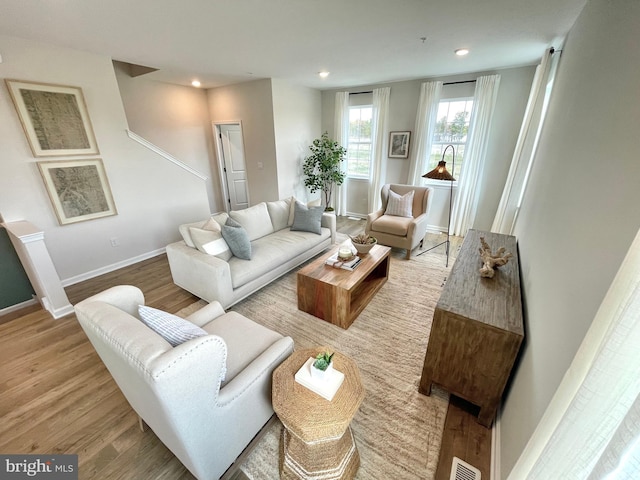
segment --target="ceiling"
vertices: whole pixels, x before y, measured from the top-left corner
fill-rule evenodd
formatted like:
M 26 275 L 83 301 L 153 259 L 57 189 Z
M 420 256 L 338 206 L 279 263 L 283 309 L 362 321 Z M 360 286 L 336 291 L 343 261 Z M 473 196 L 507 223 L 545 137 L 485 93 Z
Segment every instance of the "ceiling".
M 19 0 L 0 0 L 0 33 L 109 56 L 115 60 L 159 69 L 146 77 L 159 81 L 187 85 L 197 78 L 205 88 L 261 78 L 279 78 L 294 84 L 322 89 L 341 88 L 536 64 L 548 46 L 559 47 L 587 0 Z M 471 52 L 465 57 L 454 56 L 454 49 L 468 47 Z M 332 73 L 325 79 L 319 78 L 318 73 L 324 69 Z

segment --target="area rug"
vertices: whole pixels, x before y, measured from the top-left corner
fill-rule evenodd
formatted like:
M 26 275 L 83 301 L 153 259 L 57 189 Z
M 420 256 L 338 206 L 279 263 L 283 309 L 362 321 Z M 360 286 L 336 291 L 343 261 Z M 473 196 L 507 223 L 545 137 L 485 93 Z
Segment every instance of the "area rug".
M 403 251 L 392 252 L 389 279 L 349 328 L 344 330 L 297 309 L 296 288 L 296 269 L 231 308 L 249 318 L 293 339 L 297 350 L 323 345 L 347 355 L 357 362 L 367 394 L 351 425 L 362 460 L 356 479 L 434 479 L 436 470 L 441 439 L 448 403 L 448 394 L 435 386 L 428 397 L 417 392 L 429 335 L 433 311 L 450 268 L 445 268 L 445 256 L 431 253 L 405 260 Z M 241 466 L 243 473 L 252 480 L 273 480 L 279 478 L 278 461 L 281 423 L 276 421 Z

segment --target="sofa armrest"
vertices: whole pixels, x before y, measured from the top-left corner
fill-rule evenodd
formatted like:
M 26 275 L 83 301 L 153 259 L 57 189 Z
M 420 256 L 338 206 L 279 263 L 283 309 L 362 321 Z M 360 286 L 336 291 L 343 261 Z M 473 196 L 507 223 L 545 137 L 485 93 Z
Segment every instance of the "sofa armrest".
M 336 241 L 336 214 L 324 212 L 321 218 L 321 226 L 330 229 L 331 233 L 331 244 L 334 244 Z
M 427 224 L 427 216 L 425 212 L 413 219 L 409 225 L 408 230 L 408 236 L 415 236 L 417 235 L 422 237 L 426 234 Z
M 269 396 L 270 394 L 270 381 L 273 371 L 278 365 L 292 354 L 294 344 L 291 337 L 284 337 L 274 342 L 271 346 L 255 359 L 243 370 L 231 380 L 228 384 L 221 388 L 218 397 L 218 405 L 223 406 L 246 394 L 252 394 L 253 387 L 259 387 L 260 382 L 258 380 L 262 378 L 269 380 Z
M 200 309 L 187 316 L 185 319 L 191 322 L 200 327 L 202 327 L 216 318 L 224 314 L 225 312 L 221 305 L 217 300 L 206 305 Z
M 384 209 L 380 209 L 376 211 L 368 214 L 367 217 L 365 229 L 365 233 L 368 234 L 371 232 L 371 224 L 376 220 L 381 217 L 384 213 Z
M 186 245 L 183 240 L 167 245 L 166 251 L 173 280 L 176 285 L 209 302 L 218 301 L 225 308 L 232 303 L 233 292 L 230 268 L 227 262 L 213 255 L 208 255 Z

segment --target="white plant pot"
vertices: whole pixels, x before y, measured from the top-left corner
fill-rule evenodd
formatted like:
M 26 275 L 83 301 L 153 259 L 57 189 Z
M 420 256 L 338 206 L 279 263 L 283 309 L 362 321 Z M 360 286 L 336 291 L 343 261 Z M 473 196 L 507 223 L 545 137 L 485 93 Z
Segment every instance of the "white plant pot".
M 320 370 L 315 367 L 311 363 L 310 372 L 311 376 L 313 379 L 320 380 L 325 380 L 329 378 L 333 370 L 333 362 L 330 362 L 330 363 L 326 370 Z

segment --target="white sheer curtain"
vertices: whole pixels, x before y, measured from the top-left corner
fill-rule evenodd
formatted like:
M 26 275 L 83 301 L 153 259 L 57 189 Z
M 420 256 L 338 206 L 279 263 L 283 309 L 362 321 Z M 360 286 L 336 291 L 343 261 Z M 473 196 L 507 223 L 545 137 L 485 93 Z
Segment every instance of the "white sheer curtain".
M 336 92 L 335 99 L 334 124 L 334 140 L 344 148 L 348 148 L 349 130 L 349 92 Z M 341 186 L 337 186 L 333 200 L 336 215 L 343 216 L 347 215 L 347 195 L 348 181 L 346 177 L 344 182 Z M 347 159 L 341 164 L 341 169 L 346 175 L 347 169 Z
M 533 163 L 538 141 L 544 122 L 548 105 L 561 52 L 550 48 L 545 53 L 540 64 L 536 69 L 525 113 L 509 171 L 497 212 L 491 228 L 493 232 L 508 234 L 512 234 L 519 209 Z
M 427 163 L 430 154 L 433 136 L 437 120 L 437 115 L 443 82 L 426 82 L 421 84 L 421 89 L 415 128 L 415 146 L 409 170 L 408 181 L 408 185 L 423 185 L 422 175 L 426 173 Z
M 380 192 L 385 180 L 386 175 L 387 143 L 386 135 L 388 110 L 390 91 L 390 87 L 386 87 L 373 90 L 372 135 L 372 162 L 370 179 L 369 200 L 369 211 L 372 212 L 380 208 Z
M 509 475 L 508 480 L 563 479 L 615 480 L 640 478 L 640 409 L 639 405 L 640 383 L 640 280 L 640 234 L 639 230 L 573 361 L 521 456 Z
M 500 75 L 477 77 L 474 98 L 474 105 L 470 121 L 468 138 L 465 150 L 464 161 L 458 180 L 457 194 L 454 203 L 451 222 L 451 233 L 455 235 L 464 236 L 469 228 L 471 228 L 475 219 L 477 207 L 478 187 L 485 161 L 488 135 L 495 105 L 500 81 Z

